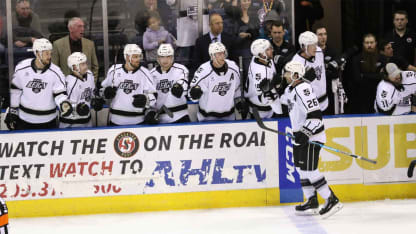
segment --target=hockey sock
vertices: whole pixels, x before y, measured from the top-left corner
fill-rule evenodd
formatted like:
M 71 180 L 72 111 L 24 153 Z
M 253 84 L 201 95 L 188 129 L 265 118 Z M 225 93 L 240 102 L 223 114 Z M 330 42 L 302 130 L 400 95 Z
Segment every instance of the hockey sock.
M 300 174 L 301 182 L 302 189 L 304 194 L 306 198 L 307 199 L 308 199 L 314 195 L 315 188 L 313 187 L 311 182 L 310 181 L 307 177 L 307 172 L 302 170 L 298 170 L 299 174 Z
M 328 199 L 331 194 L 331 191 L 324 176 L 320 173 L 318 169 L 314 171 L 306 172 L 309 174 L 308 176 L 313 186 L 320 195 L 326 200 Z

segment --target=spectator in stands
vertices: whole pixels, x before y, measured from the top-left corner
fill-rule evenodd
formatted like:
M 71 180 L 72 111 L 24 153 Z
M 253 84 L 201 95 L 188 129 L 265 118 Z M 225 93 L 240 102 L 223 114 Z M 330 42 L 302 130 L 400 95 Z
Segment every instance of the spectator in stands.
M 383 65 L 385 65 L 390 62 L 396 64 L 401 70 L 405 70 L 412 71 L 416 72 L 416 67 L 408 63 L 406 59 L 400 56 L 398 56 L 394 54 L 394 50 L 391 42 L 388 42 L 384 40 L 382 40 L 378 43 L 378 47 L 380 54 L 380 60 L 382 61 Z
M 271 37 L 270 41 L 273 47 L 273 61 L 274 63 L 276 68 L 277 74 L 281 74 L 281 72 L 285 64 L 291 60 L 293 56 L 296 52 L 295 46 L 285 40 L 284 41 L 285 30 L 282 21 L 272 21 L 271 26 L 271 31 L 270 33 Z
M 32 11 L 29 0 L 17 0 L 15 11 L 15 14 L 12 14 L 13 35 L 14 39 L 14 45 L 18 47 L 28 47 L 32 46 L 33 41 L 38 38 L 42 38 L 41 27 L 39 17 L 36 13 Z
M 393 15 L 393 21 L 394 27 L 392 31 L 388 32 L 385 36 L 386 41 L 392 43 L 392 47 L 396 55 L 405 58 L 409 64 L 414 65 L 416 64 L 415 58 L 416 38 L 416 33 L 412 29 L 407 27 L 408 19 L 408 15 L 406 11 L 396 11 Z
M 220 42 L 225 45 L 226 49 L 227 49 L 229 58 L 235 60 L 234 53 L 234 44 L 235 42 L 233 37 L 227 33 L 223 33 L 223 21 L 221 15 L 215 13 L 211 14 L 209 20 L 210 32 L 200 37 L 196 40 L 194 54 L 194 58 L 193 62 L 196 67 L 198 67 L 202 64 L 210 60 L 210 57 L 208 53 L 208 48 L 210 44 L 216 42 Z
M 143 35 L 146 30 L 149 15 L 153 12 L 158 12 L 161 16 L 161 18 L 162 24 L 166 25 L 168 23 L 173 21 L 172 17 L 171 10 L 167 4 L 167 2 L 171 1 L 175 1 L 173 0 L 167 0 L 163 1 L 153 0 L 142 0 L 144 1 L 138 1 L 143 3 L 142 4 L 138 6 L 140 10 L 136 13 L 135 22 L 136 28 L 139 34 L 139 35 Z
M 279 20 L 283 22 L 285 29 L 289 28 L 287 17 L 285 4 L 283 0 L 253 0 L 253 6 L 257 6 L 257 13 L 260 23 L 260 33 L 259 38 L 269 39 L 270 35 L 271 25 L 272 21 L 277 21 Z M 288 40 L 288 34 L 286 31 L 286 40 Z
M 118 56 L 116 60 L 119 60 L 114 62 L 116 54 L 121 54 L 123 49 L 122 46 L 128 43 L 128 38 L 126 34 L 124 32 L 124 28 L 120 27 L 120 16 L 121 18 L 120 12 L 116 11 L 110 11 L 108 14 L 108 21 L 109 39 L 110 51 L 109 58 L 110 56 L 110 61 L 115 63 L 115 64 L 119 63 L 123 63 L 123 59 L 122 56 Z
M 233 0 L 230 5 L 230 1 L 226 2 L 225 6 L 225 10 L 226 14 L 234 20 L 236 29 L 236 34 L 236 38 L 235 51 L 234 55 L 237 57 L 241 56 L 243 59 L 243 67 L 244 73 L 243 77 L 246 77 L 247 73 L 247 70 L 251 60 L 251 55 L 250 48 L 251 44 L 259 35 L 259 21 L 256 12 L 252 10 L 251 4 L 251 0 Z
M 64 21 L 62 22 L 55 22 L 49 25 L 48 24 L 48 29 L 51 34 L 49 37 L 49 41 L 52 43 L 56 40 L 61 38 L 69 34 L 68 27 L 67 28 L 68 22 L 69 20 L 74 17 L 80 17 L 80 13 L 76 10 L 74 9 L 73 9 L 66 11 L 64 14 Z
M 146 58 L 147 62 L 152 62 L 156 64 L 157 56 L 157 51 L 160 45 L 166 43 L 175 46 L 175 41 L 173 37 L 164 27 L 160 25 L 161 23 L 160 15 L 156 12 L 152 12 L 149 16 L 148 21 L 148 27 L 143 37 L 143 46 L 146 53 Z
M 296 27 L 295 34 L 295 38 L 298 38 L 301 33 L 305 31 L 312 31 L 312 27 L 315 21 L 323 18 L 324 14 L 324 11 L 320 2 L 320 0 L 295 0 L 295 23 Z M 296 46 L 299 47 L 298 43 Z
M 84 35 L 84 23 L 82 19 L 77 17 L 75 17 L 69 20 L 68 25 L 69 35 L 55 41 L 53 44 L 52 62 L 56 65 L 60 67 L 65 76 L 69 75 L 71 71 L 69 69 L 67 65 L 67 59 L 69 55 L 75 52 L 80 52 L 84 53 L 87 57 L 88 67 L 93 73 L 96 80 L 98 77 L 98 71 L 99 67 L 95 49 L 95 45 L 94 42 L 83 37 Z
M 363 38 L 363 48 L 362 52 L 354 57 L 352 63 L 352 77 L 354 80 L 354 95 L 351 96 L 352 105 L 352 109 L 353 113 L 362 114 L 370 113 L 374 113 L 374 102 L 376 94 L 377 85 L 380 81 L 381 77 L 380 73 L 382 66 L 377 48 L 377 44 L 376 37 L 372 34 L 366 34 Z

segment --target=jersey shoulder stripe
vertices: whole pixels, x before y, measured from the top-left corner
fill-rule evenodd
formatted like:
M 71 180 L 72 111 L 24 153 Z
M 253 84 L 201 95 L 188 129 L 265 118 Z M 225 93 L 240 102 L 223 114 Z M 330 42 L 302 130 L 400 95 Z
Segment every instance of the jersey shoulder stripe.
M 138 70 L 143 73 L 150 83 L 153 85 L 153 80 L 147 75 L 149 74 L 145 74 L 150 72 L 146 69 L 144 68 L 143 67 L 143 66 L 141 66 L 141 68 Z

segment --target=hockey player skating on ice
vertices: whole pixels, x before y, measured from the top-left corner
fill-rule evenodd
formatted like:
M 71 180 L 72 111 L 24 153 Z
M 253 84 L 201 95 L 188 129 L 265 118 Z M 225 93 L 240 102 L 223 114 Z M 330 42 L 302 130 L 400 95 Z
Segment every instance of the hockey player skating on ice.
M 326 140 L 322 115 L 317 98 L 310 84 L 302 79 L 305 72 L 303 64 L 297 61 L 291 61 L 285 65 L 283 76 L 289 85 L 285 90 L 281 98 L 282 104 L 288 105 L 290 119 L 295 139 L 293 152 L 295 166 L 300 176 L 302 189 L 306 198 L 306 202 L 295 207 L 296 213 L 300 215 L 309 215 L 318 214 L 318 209 L 320 215 L 326 218 L 340 210 L 343 206 L 333 192 L 329 187 L 325 178 L 318 170 L 319 154 L 321 147 L 318 145 L 310 144 L 309 141 L 314 141 L 324 144 Z M 325 199 L 325 203 L 320 210 L 317 196 L 317 192 Z
M 9 233 L 8 228 L 8 209 L 6 204 L 3 198 L 0 197 L 0 233 L 3 234 L 7 234 Z
M 305 77 L 310 83 L 318 99 L 321 110 L 323 112 L 327 109 L 328 105 L 328 98 L 326 92 L 326 75 L 323 52 L 320 47 L 317 47 L 318 39 L 315 33 L 307 31 L 300 34 L 299 39 L 299 44 L 302 50 L 296 54 L 291 61 L 297 61 L 303 64 L 306 70 Z
M 399 115 L 406 114 L 411 112 L 411 106 L 416 104 L 416 100 L 412 101 L 411 98 L 416 99 L 416 74 L 412 71 L 402 71 L 398 68 L 396 64 L 392 63 L 388 63 L 384 69 L 383 80 L 378 84 L 377 89 L 375 104 L 375 108 L 376 112 L 377 112 L 389 115 Z
M 269 41 L 264 39 L 256 39 L 251 45 L 251 52 L 253 55 L 248 71 L 248 76 L 245 87 L 245 96 L 248 100 L 250 104 L 258 109 L 261 118 L 279 117 L 282 113 L 282 108 L 276 88 L 280 86 L 281 80 L 281 76 L 276 73 L 275 66 L 272 61 L 273 55 L 273 48 Z
M 24 60 L 17 65 L 11 82 L 10 99 L 10 107 L 6 116 L 5 122 L 10 130 L 33 129 L 48 129 L 57 127 L 57 114 L 56 107 L 58 106 L 62 117 L 69 116 L 73 110 L 71 105 L 68 100 L 65 83 L 65 78 L 59 67 L 51 63 L 52 44 L 45 38 L 34 40 L 33 47 L 33 51 L 36 57 Z
M 247 111 L 247 107 L 244 101 L 241 97 L 241 93 L 239 69 L 233 61 L 226 59 L 227 53 L 225 46 L 220 42 L 216 42 L 209 45 L 209 54 L 212 60 L 203 64 L 198 68 L 190 85 L 189 97 L 195 101 L 199 101 L 199 111 L 197 114 L 198 121 L 223 120 L 235 120 L 234 106 L 239 112 Z
M 109 69 L 106 79 L 102 82 L 102 86 L 104 89 L 104 97 L 107 99 L 112 99 L 110 107 L 109 125 L 132 125 L 144 123 L 157 124 L 155 107 L 156 103 L 156 99 L 155 95 L 156 91 L 154 85 L 150 72 L 144 67 L 139 64 L 142 57 L 142 51 L 138 45 L 134 44 L 126 44 L 124 50 L 124 54 L 125 64 L 116 64 Z
M 68 58 L 68 66 L 72 73 L 66 77 L 66 82 L 68 98 L 71 103 L 74 110 L 69 116 L 60 118 L 60 128 L 79 127 L 91 127 L 92 125 L 90 110 L 93 103 L 96 110 L 102 109 L 103 99 L 97 99 L 93 97 L 95 86 L 93 73 L 88 68 L 87 59 L 86 55 L 80 52 L 73 52 Z
M 157 61 L 159 65 L 151 70 L 151 74 L 156 85 L 157 95 L 156 107 L 160 110 L 164 104 L 173 113 L 173 117 L 171 119 L 166 113 L 162 113 L 159 118 L 161 123 L 172 123 L 191 122 L 188 113 L 186 96 L 188 89 L 188 69 L 184 66 L 174 62 L 174 48 L 169 44 L 161 44 L 158 49 L 157 54 Z

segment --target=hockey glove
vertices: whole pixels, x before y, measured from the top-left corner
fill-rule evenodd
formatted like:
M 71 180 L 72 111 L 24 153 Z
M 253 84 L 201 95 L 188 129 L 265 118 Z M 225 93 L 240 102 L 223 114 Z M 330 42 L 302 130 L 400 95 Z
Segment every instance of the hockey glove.
M 276 89 L 280 87 L 282 83 L 282 75 L 280 74 L 275 74 L 271 82 L 272 83 L 272 87 L 275 87 Z
M 105 104 L 105 100 L 102 98 L 93 98 L 91 101 L 91 106 L 95 111 L 99 111 L 103 109 L 103 105 Z
M 63 101 L 60 105 L 61 116 L 66 117 L 70 115 L 73 111 L 73 109 L 71 103 L 68 101 Z
M 8 129 L 11 130 L 15 130 L 17 128 L 17 124 L 19 119 L 18 114 L 18 109 L 16 108 L 9 107 L 7 111 L 7 113 L 4 121 L 6 124 Z
M 304 76 L 305 79 L 311 82 L 317 78 L 315 71 L 315 69 L 311 67 L 312 68 L 308 68 L 305 73 Z
M 308 143 L 310 136 L 312 136 L 312 132 L 309 130 L 305 128 L 301 128 L 300 131 L 295 132 L 294 134 L 295 138 L 295 142 L 299 144 L 301 146 L 306 146 Z
M 190 91 L 190 93 L 191 99 L 196 100 L 200 99 L 203 93 L 203 92 L 200 86 L 197 85 L 197 86 L 192 87 Z
M 177 84 L 179 83 L 174 83 L 171 89 L 171 91 L 172 95 L 176 97 L 177 98 L 181 98 L 182 94 L 184 90 L 182 86 L 183 85 Z
M 133 99 L 134 98 L 132 103 L 134 107 L 139 108 L 144 108 L 146 105 L 148 100 L 146 95 L 142 94 L 135 94 L 137 95 L 133 95 Z
M 157 112 L 153 109 L 148 109 L 146 112 L 144 119 L 144 122 L 148 124 L 158 124 L 159 120 L 157 114 Z
M 117 91 L 117 87 L 109 87 L 111 86 L 107 87 L 104 90 L 104 95 L 105 99 L 111 99 L 115 97 Z
M 268 92 L 272 89 L 272 85 L 270 80 L 265 78 L 259 83 L 259 89 L 264 93 Z
M 247 116 L 249 111 L 249 104 L 244 100 L 246 99 L 241 98 L 238 100 L 236 100 L 235 107 L 240 114 L 241 114 L 242 118 L 242 119 L 246 119 Z
M 90 113 L 90 109 L 88 105 L 86 103 L 82 102 L 82 103 L 77 104 L 76 109 L 76 113 L 77 111 L 78 115 L 82 116 L 86 116 Z
M 326 69 L 327 74 L 327 78 L 334 79 L 338 78 L 339 76 L 339 68 L 338 63 L 334 60 L 330 61 L 327 65 Z

